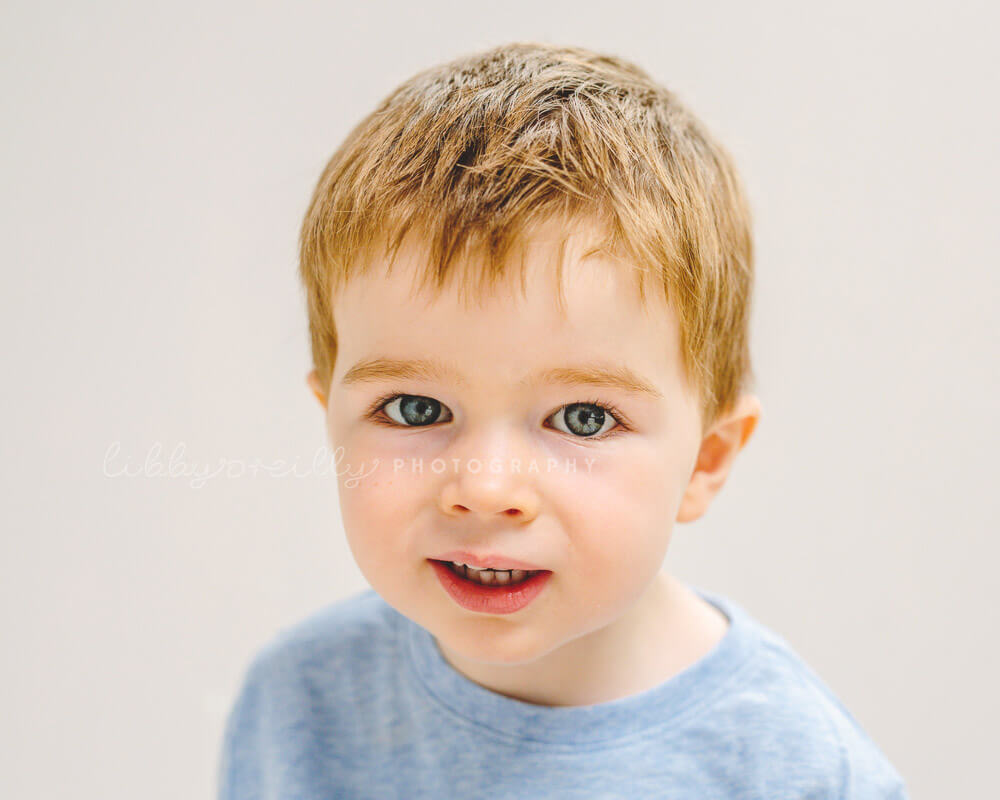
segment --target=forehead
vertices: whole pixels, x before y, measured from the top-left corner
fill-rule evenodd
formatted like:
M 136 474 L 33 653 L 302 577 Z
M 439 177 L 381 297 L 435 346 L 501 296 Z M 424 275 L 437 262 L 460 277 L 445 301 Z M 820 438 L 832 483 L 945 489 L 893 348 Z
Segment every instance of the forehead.
M 503 263 L 493 263 L 479 250 L 452 259 L 438 287 L 438 265 L 433 263 L 428 242 L 412 227 L 391 257 L 384 252 L 388 240 L 376 241 L 361 259 L 349 268 L 341 288 L 333 293 L 333 308 L 340 310 L 357 305 L 358 301 L 395 301 L 395 305 L 459 304 L 475 310 L 500 305 L 525 314 L 533 304 L 554 304 L 557 311 L 588 304 L 596 292 L 611 293 L 619 305 L 669 318 L 674 316 L 664 298 L 662 283 L 629 260 L 607 252 L 607 229 L 593 217 L 548 215 L 531 225 L 517 237 Z M 640 280 L 644 275 L 648 293 L 646 300 L 641 297 Z M 573 303 L 563 302 L 570 295 Z
M 636 266 L 594 249 L 600 241 L 600 230 L 584 223 L 568 229 L 554 220 L 537 227 L 516 246 L 506 273 L 494 287 L 477 280 L 484 263 L 473 259 L 458 259 L 447 283 L 439 289 L 426 281 L 429 249 L 416 237 L 405 239 L 392 261 L 374 258 L 365 271 L 351 278 L 332 303 L 338 336 L 337 379 L 358 360 L 376 358 L 416 359 L 433 356 L 480 380 L 484 371 L 517 382 L 533 369 L 586 360 L 626 366 L 660 384 L 673 378 L 679 351 L 676 317 L 668 304 L 653 294 L 640 301 Z

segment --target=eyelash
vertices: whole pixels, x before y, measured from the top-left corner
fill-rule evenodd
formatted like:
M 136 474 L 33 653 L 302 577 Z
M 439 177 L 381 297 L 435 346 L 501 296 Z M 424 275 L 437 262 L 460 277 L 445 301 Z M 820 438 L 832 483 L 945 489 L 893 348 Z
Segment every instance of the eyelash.
M 553 414 L 570 405 L 577 404 L 592 405 L 600 408 L 612 416 L 618 424 L 615 428 L 597 437 L 574 436 L 566 434 L 576 439 L 591 441 L 602 441 L 622 433 L 632 430 L 631 422 L 614 404 L 597 398 L 561 405 Z M 397 392 L 393 392 L 381 396 L 372 403 L 364 413 L 365 417 L 375 423 L 392 428 L 409 428 L 430 427 L 434 426 L 407 426 L 401 425 L 392 420 L 379 416 L 383 408 L 397 398 L 407 396 L 422 396 Z

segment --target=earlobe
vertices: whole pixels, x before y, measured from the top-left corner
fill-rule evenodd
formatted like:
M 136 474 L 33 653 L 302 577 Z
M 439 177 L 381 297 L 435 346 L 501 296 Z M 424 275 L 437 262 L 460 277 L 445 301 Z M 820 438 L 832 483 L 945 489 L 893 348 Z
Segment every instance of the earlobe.
M 705 513 L 712 499 L 724 485 L 736 455 L 745 445 L 755 430 L 761 414 L 761 407 L 758 397 L 745 393 L 739 399 L 732 410 L 720 418 L 704 436 L 689 483 L 682 498 L 677 517 L 678 523 L 696 520 Z
M 307 378 L 307 382 L 317 400 L 322 408 L 326 409 L 327 405 L 326 398 L 319 380 L 317 371 L 314 369 L 309 372 Z

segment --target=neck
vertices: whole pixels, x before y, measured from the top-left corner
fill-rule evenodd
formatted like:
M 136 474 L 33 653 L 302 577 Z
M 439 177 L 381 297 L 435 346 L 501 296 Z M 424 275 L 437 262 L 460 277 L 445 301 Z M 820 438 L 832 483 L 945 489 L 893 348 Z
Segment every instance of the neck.
M 663 683 L 696 662 L 714 648 L 729 626 L 723 614 L 667 573 L 660 572 L 626 614 L 609 624 L 577 638 L 528 663 L 510 665 L 471 661 L 437 644 L 445 660 L 469 679 L 497 693 L 525 702 L 548 706 L 578 706 L 609 702 L 648 690 Z

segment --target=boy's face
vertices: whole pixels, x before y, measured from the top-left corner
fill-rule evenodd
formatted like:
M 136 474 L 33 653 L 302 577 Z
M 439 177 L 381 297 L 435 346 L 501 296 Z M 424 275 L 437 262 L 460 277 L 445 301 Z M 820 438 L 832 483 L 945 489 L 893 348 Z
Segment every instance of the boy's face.
M 630 278 L 603 256 L 580 257 L 594 241 L 583 227 L 569 239 L 564 273 L 566 317 L 556 308 L 553 239 L 533 238 L 525 255 L 526 291 L 500 290 L 479 308 L 463 308 L 452 286 L 437 298 L 413 293 L 415 269 L 425 252 L 404 245 L 389 278 L 380 268 L 350 284 L 333 304 L 339 342 L 334 374 L 326 398 L 330 444 L 342 449 L 338 490 L 348 543 L 364 577 L 391 606 L 432 633 L 446 659 L 472 679 L 514 696 L 528 697 L 547 680 L 565 686 L 569 658 L 579 666 L 648 647 L 665 597 L 660 569 L 701 445 L 701 422 L 696 397 L 682 376 L 675 316 L 655 300 L 643 309 Z M 467 610 L 446 591 L 431 560 L 455 550 L 504 555 L 552 572 L 535 600 L 511 614 Z M 374 359 L 436 362 L 454 370 L 454 376 L 389 375 L 370 371 L 368 381 L 341 382 L 356 365 Z M 530 379 L 546 370 L 604 368 L 643 381 L 652 394 L 617 386 Z M 365 414 L 375 402 L 391 394 L 428 398 L 434 402 L 392 402 L 369 418 Z

